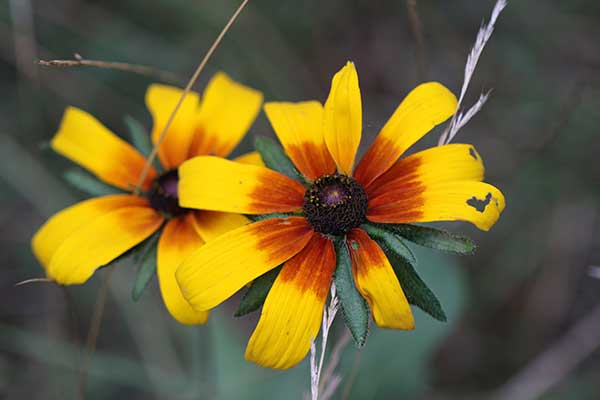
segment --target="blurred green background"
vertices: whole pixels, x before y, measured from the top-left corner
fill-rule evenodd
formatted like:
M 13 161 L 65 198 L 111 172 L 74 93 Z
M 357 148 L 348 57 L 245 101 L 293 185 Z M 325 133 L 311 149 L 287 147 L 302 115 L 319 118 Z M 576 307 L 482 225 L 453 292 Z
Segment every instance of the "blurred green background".
M 417 331 L 395 332 L 373 328 L 366 347 L 359 351 L 348 345 L 338 370 L 342 380 L 335 399 L 600 399 L 600 293 L 600 241 L 600 45 L 600 4 L 592 0 L 513 1 L 504 12 L 478 67 L 466 104 L 471 104 L 482 90 L 495 89 L 484 110 L 458 135 L 457 142 L 473 142 L 486 162 L 486 180 L 504 190 L 508 205 L 501 219 L 488 234 L 464 224 L 446 224 L 450 229 L 471 236 L 480 244 L 476 255 L 462 258 L 418 250 L 420 273 L 441 299 L 449 316 L 448 324 L 437 323 L 416 309 Z M 44 275 L 30 251 L 29 238 L 48 216 L 86 196 L 66 184 L 61 175 L 73 165 L 50 150 L 49 143 L 67 104 L 86 109 L 119 134 L 127 136 L 124 115 L 132 115 L 149 127 L 151 120 L 142 100 L 149 78 L 117 71 L 78 68 L 62 69 L 34 65 L 36 59 L 71 58 L 79 52 L 84 58 L 147 64 L 175 73 L 184 83 L 239 2 L 227 0 L 51 0 L 1 0 L 0 5 L 0 297 L 0 399 L 74 399 L 85 340 L 104 270 L 83 286 L 67 288 L 40 282 L 14 287 L 15 282 Z M 406 93 L 418 83 L 415 41 L 405 0 L 300 1 L 252 0 L 209 63 L 195 88 L 201 90 L 211 74 L 221 68 L 240 81 L 264 91 L 266 100 L 326 99 L 331 76 L 349 59 L 357 63 L 364 108 L 363 146 L 370 142 Z M 256 322 L 256 315 L 234 320 L 235 298 L 214 312 L 207 327 L 181 327 L 165 311 L 155 281 L 137 304 L 129 297 L 136 270 L 125 261 L 113 271 L 97 350 L 90 367 L 86 399 L 301 399 L 309 389 L 309 367 L 307 361 L 287 372 L 265 370 L 242 361 L 244 346 Z M 432 0 L 417 2 L 424 38 L 426 78 L 439 81 L 459 92 L 465 60 L 483 18 L 488 20 L 494 1 Z M 272 135 L 263 113 L 236 153 L 250 149 L 252 134 Z M 420 142 L 416 149 L 436 145 L 439 129 Z M 332 344 L 343 326 L 338 319 Z

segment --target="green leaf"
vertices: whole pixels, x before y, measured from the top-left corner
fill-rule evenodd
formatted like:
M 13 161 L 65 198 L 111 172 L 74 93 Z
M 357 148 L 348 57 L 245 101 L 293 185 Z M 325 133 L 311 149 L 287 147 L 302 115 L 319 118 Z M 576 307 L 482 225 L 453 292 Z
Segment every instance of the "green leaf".
M 440 302 L 434 294 L 420 277 L 415 269 L 416 261 L 411 263 L 411 260 L 398 253 L 383 240 L 374 237 L 386 255 L 396 274 L 409 303 L 417 306 L 437 320 L 444 322 L 448 320 Z
M 341 310 L 345 320 L 346 325 L 350 331 L 358 348 L 364 346 L 368 334 L 369 324 L 369 311 L 368 306 L 365 300 L 358 291 L 353 278 L 351 261 L 349 251 L 345 238 L 340 238 L 335 241 L 336 259 L 337 263 L 334 278 L 337 296 L 340 300 Z
M 121 191 L 108 185 L 103 183 L 97 178 L 90 174 L 79 169 L 72 169 L 67 171 L 63 174 L 63 178 L 72 186 L 81 191 L 92 196 L 100 196 L 123 193 Z
M 371 224 L 373 225 L 392 232 L 405 238 L 406 239 L 422 246 L 438 250 L 460 254 L 473 254 L 476 248 L 476 244 L 472 240 L 467 237 L 451 233 L 444 230 L 409 224 Z
M 151 152 L 153 147 L 151 142 L 150 135 L 146 130 L 144 126 L 136 119 L 131 116 L 127 115 L 124 117 L 124 121 L 129 131 L 130 136 L 133 144 L 143 155 L 147 157 Z
M 262 306 L 270 290 L 282 267 L 280 266 L 255 279 L 242 298 L 239 306 L 233 315 L 236 317 L 241 317 L 257 310 Z
M 267 167 L 279 172 L 301 183 L 305 183 L 305 179 L 296 168 L 290 159 L 289 159 L 280 145 L 272 139 L 264 136 L 257 136 L 254 141 L 255 148 L 260 154 L 263 161 Z
M 133 256 L 134 261 L 138 264 L 138 269 L 134 284 L 132 291 L 132 298 L 134 302 L 137 302 L 153 277 L 155 276 L 157 267 L 157 242 L 160 235 L 160 230 L 150 237 Z
M 398 235 L 391 231 L 379 226 L 368 223 L 361 226 L 362 229 L 366 231 L 369 235 L 371 237 L 377 241 L 383 243 L 397 254 L 407 259 L 412 265 L 416 265 L 417 260 L 414 254 Z
M 287 218 L 291 216 L 292 216 L 292 214 L 282 213 L 272 213 L 270 214 L 250 215 L 246 215 L 247 218 L 254 222 L 262 221 L 264 220 L 276 218 Z

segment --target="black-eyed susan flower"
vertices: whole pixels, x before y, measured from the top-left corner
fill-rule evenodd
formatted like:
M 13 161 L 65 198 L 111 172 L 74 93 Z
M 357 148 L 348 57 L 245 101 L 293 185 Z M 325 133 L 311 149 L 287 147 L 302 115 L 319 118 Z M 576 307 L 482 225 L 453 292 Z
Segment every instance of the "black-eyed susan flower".
M 157 274 L 164 303 L 175 319 L 184 324 L 197 324 L 206 322 L 209 312 L 193 310 L 183 297 L 175 279 L 175 269 L 188 254 L 213 237 L 248 222 L 243 216 L 222 212 L 191 210 L 178 206 L 178 166 L 186 160 L 198 155 L 228 156 L 246 133 L 258 114 L 262 103 L 261 93 L 233 81 L 221 71 L 211 79 L 201 99 L 198 93 L 188 93 L 159 148 L 158 155 L 165 172 L 161 174 L 151 167 L 139 196 L 132 193 L 147 160 L 135 148 L 110 131 L 91 115 L 79 109 L 70 107 L 65 111 L 59 130 L 51 142 L 54 150 L 95 174 L 99 179 L 128 193 L 93 198 L 74 205 L 52 216 L 33 237 L 32 244 L 34 253 L 45 269 L 47 276 L 60 284 L 80 284 L 88 280 L 96 269 L 109 263 L 162 228 L 157 250 Z M 154 119 L 152 137 L 155 143 L 182 93 L 178 88 L 155 84 L 146 91 L 146 103 Z M 252 153 L 239 159 L 243 162 L 259 162 L 260 157 Z
M 486 231 L 495 223 L 504 207 L 504 197 L 497 188 L 482 182 L 484 170 L 480 156 L 470 144 L 452 144 L 433 148 L 399 159 L 407 149 L 437 125 L 448 119 L 456 110 L 457 98 L 441 84 L 433 82 L 419 85 L 403 100 L 353 172 L 353 167 L 362 129 L 361 98 L 355 66 L 349 63 L 334 76 L 329 96 L 324 107 L 317 101 L 294 103 L 275 102 L 265 104 L 265 112 L 286 152 L 305 179 L 305 184 L 268 168 L 241 164 L 214 157 L 198 157 L 185 162 L 180 169 L 180 204 L 184 207 L 249 214 L 292 213 L 286 217 L 265 219 L 228 232 L 193 253 L 178 269 L 176 275 L 184 296 L 196 310 L 207 310 L 221 303 L 249 282 L 283 263 L 282 267 L 264 303 L 260 319 L 247 347 L 246 358 L 263 366 L 284 369 L 293 366 L 306 356 L 312 339 L 317 335 L 336 264 L 335 241 L 345 237 L 346 254 L 350 254 L 354 285 L 369 304 L 375 323 L 383 328 L 414 329 L 412 313 L 402 288 L 382 248 L 360 227 L 368 223 L 398 223 L 464 220 Z

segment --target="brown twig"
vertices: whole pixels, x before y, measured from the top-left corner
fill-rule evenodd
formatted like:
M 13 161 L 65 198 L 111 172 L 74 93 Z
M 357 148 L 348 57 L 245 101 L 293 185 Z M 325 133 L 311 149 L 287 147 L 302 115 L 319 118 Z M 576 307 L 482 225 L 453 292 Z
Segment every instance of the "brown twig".
M 86 341 L 86 345 L 83 362 L 80 369 L 79 378 L 77 388 L 77 400 L 83 400 L 85 397 L 85 390 L 87 382 L 88 373 L 92 355 L 95 351 L 107 299 L 110 279 L 111 274 L 114 268 L 109 268 L 105 275 L 101 286 L 99 292 L 92 319 Z
M 173 73 L 153 67 L 143 65 L 120 62 L 115 62 L 85 59 L 79 54 L 75 52 L 73 60 L 64 59 L 44 60 L 37 60 L 35 64 L 48 67 L 80 67 L 80 66 L 97 68 L 115 70 L 133 73 L 158 79 L 158 80 L 170 83 L 180 84 L 181 80 Z
M 187 84 L 159 136 L 151 152 L 148 157 L 145 165 L 141 173 L 134 192 L 135 194 L 139 194 L 142 186 L 149 172 L 151 166 L 158 152 L 158 150 L 169 128 L 173 121 L 176 114 L 183 102 L 185 98 L 195 83 L 199 75 L 231 26 L 235 21 L 248 2 L 250 0 L 243 0 L 213 43 L 198 66 Z
M 417 78 L 419 82 L 424 82 L 427 78 L 425 48 L 422 26 L 417 7 L 417 0 L 407 0 L 407 8 L 412 31 L 415 41 L 415 51 L 417 71 Z

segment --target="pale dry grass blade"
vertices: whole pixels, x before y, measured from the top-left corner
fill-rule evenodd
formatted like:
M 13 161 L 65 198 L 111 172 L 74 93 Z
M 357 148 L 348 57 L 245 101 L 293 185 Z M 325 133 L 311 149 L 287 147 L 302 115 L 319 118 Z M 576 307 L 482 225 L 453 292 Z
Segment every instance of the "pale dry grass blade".
M 329 306 L 323 310 L 323 314 L 321 334 L 322 338 L 319 361 L 317 366 L 317 353 L 316 344 L 314 338 L 311 342 L 310 358 L 311 388 L 311 400 L 319 400 L 319 391 L 321 387 L 320 382 L 327 346 L 329 332 L 339 308 L 339 299 L 337 298 L 335 285 L 332 281 L 331 288 L 331 298 Z M 326 387 L 326 381 L 322 384 Z
M 464 79 L 460 94 L 456 111 L 453 117 L 438 142 L 438 145 L 443 145 L 448 143 L 455 137 L 458 132 L 482 107 L 488 99 L 490 92 L 481 95 L 476 103 L 465 113 L 459 112 L 462 106 L 463 101 L 480 57 L 494 30 L 498 17 L 507 5 L 507 0 L 498 0 L 495 5 L 489 22 L 487 24 L 483 23 L 479 30 L 475 43 L 468 56 L 464 72 Z
M 19 282 L 13 285 L 16 287 L 32 283 L 40 283 L 38 282 L 48 283 L 55 282 L 51 279 L 47 278 L 33 278 L 25 280 Z

